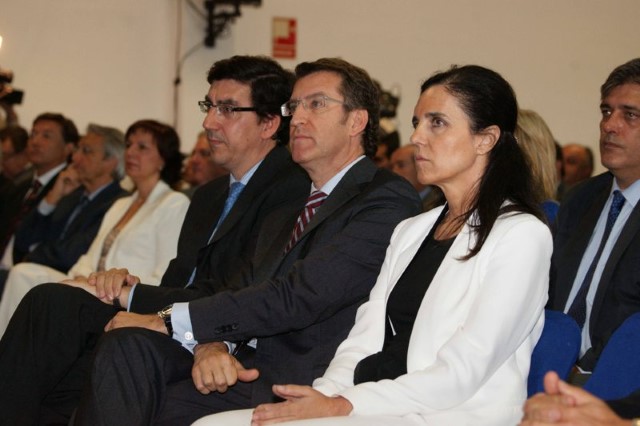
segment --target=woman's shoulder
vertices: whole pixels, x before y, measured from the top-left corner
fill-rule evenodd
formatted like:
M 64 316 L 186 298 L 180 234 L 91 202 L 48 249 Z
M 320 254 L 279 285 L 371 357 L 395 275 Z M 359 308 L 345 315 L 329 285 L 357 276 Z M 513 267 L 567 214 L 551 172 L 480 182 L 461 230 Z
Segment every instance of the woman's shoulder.
M 549 227 L 540 219 L 532 214 L 523 212 L 511 212 L 500 215 L 496 221 L 492 230 L 492 233 L 518 232 L 532 236 L 535 234 L 547 236 L 551 239 L 551 233 Z
M 163 181 L 159 181 L 154 188 L 150 194 L 149 201 L 158 205 L 170 204 L 174 206 L 179 205 L 188 205 L 190 201 L 188 197 L 182 192 L 173 190 L 172 188 Z
M 435 223 L 443 209 L 445 206 L 440 206 L 431 210 L 406 219 L 400 222 L 397 226 L 394 232 L 396 236 L 403 236 L 408 234 L 412 235 L 416 235 L 421 238 L 424 237 L 424 229 L 428 230 Z

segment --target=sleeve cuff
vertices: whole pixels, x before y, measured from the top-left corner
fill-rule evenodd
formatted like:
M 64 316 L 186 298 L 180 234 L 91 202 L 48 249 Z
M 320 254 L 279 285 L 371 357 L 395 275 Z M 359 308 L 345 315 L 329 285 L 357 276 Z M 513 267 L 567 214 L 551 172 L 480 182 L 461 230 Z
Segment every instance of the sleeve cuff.
M 193 353 L 194 348 L 198 343 L 194 335 L 189 313 L 188 303 L 174 303 L 171 316 L 171 321 L 174 331 L 172 337 L 179 342 L 188 350 Z

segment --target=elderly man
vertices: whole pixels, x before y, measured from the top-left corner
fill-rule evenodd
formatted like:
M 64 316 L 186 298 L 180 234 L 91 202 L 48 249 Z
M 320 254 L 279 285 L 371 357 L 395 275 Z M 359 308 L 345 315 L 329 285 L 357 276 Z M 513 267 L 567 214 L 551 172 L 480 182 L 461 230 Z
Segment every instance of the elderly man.
M 550 296 L 549 307 L 564 311 L 575 318 L 582 331 L 582 346 L 578 365 L 585 373 L 593 370 L 603 349 L 612 333 L 631 314 L 640 311 L 640 263 L 637 258 L 640 251 L 640 123 L 640 57 L 617 67 L 609 76 L 601 88 L 600 152 L 602 163 L 609 171 L 590 179 L 572 191 L 562 204 L 558 216 L 558 227 L 554 242 L 550 281 Z
M 391 170 L 395 173 L 408 180 L 418 193 L 422 201 L 423 211 L 428 211 L 439 205 L 443 204 L 445 200 L 444 195 L 440 189 L 434 186 L 426 185 L 419 182 L 418 179 L 414 156 L 415 154 L 415 147 L 411 145 L 407 145 L 397 148 L 391 155 Z
M 182 191 L 191 199 L 195 191 L 201 186 L 228 173 L 228 171 L 215 163 L 212 150 L 207 140 L 206 133 L 201 132 L 191 153 L 186 162 L 183 173 L 183 181 L 190 186 Z
M 567 190 L 568 189 L 592 176 L 594 164 L 593 154 L 590 148 L 579 144 L 568 144 L 562 147 L 563 164 L 565 173 L 563 178 L 563 182 Z
M 97 347 L 90 385 L 77 414 L 79 423 L 146 424 L 189 424 L 201 415 L 273 401 L 271 385 L 282 380 L 308 384 L 326 368 L 338 345 L 346 336 L 354 320 L 357 308 L 366 298 L 379 272 L 392 231 L 399 221 L 420 211 L 418 195 L 408 183 L 385 170 L 378 170 L 366 156 L 374 155 L 378 112 L 378 92 L 366 72 L 340 59 L 323 59 L 301 64 L 296 68 L 297 79 L 291 99 L 282 106 L 283 116 L 291 118 L 291 150 L 293 159 L 307 171 L 313 183 L 305 196 L 281 206 L 265 219 L 251 264 L 226 288 L 240 290 L 220 292 L 212 296 L 169 305 L 157 315 L 119 314 L 108 323 L 106 333 Z M 148 301 L 155 291 L 145 286 L 136 287 L 131 309 L 145 311 L 135 300 Z M 117 299 L 121 305 L 129 302 L 130 289 L 124 286 Z M 217 100 L 220 96 L 213 85 L 209 96 Z M 166 302 L 178 302 L 180 298 L 168 296 Z

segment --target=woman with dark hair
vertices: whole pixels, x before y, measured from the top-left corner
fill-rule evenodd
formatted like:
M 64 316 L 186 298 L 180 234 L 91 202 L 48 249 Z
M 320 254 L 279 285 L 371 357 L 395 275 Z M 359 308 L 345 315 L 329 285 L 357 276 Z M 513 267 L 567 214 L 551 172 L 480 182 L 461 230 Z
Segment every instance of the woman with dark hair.
M 132 124 L 126 132 L 125 171 L 135 186 L 135 191 L 131 196 L 118 199 L 105 214 L 99 230 L 89 249 L 66 274 L 43 265 L 24 263 L 11 269 L 0 306 L 0 335 L 2 335 L 17 306 L 26 293 L 37 284 L 58 281 L 69 283 L 86 280 L 90 273 L 118 267 L 135 270 L 145 283 L 158 284 L 171 259 L 176 255 L 179 232 L 189 204 L 188 197 L 170 188 L 180 179 L 181 158 L 179 137 L 173 128 L 153 120 L 141 120 Z
M 419 181 L 442 188 L 447 204 L 403 222 L 395 230 L 380 274 L 368 301 L 362 305 L 349 336 L 338 349 L 325 374 L 310 386 L 276 385 L 273 392 L 286 402 L 260 405 L 252 412 L 225 413 L 203 419 L 197 425 L 265 424 L 300 419 L 287 425 L 454 425 L 458 424 L 515 425 L 521 417 L 531 354 L 543 328 L 552 242 L 549 228 L 543 223 L 525 158 L 514 137 L 518 108 L 512 88 L 499 74 L 478 66 L 466 66 L 435 74 L 424 83 L 414 113 L 412 143 L 415 147 Z M 304 421 L 316 417 L 330 418 Z

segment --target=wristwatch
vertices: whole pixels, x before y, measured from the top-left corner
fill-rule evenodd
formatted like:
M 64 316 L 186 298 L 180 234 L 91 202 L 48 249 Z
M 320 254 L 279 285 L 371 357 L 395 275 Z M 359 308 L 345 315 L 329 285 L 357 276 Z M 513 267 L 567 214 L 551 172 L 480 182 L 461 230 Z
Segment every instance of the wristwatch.
M 171 320 L 172 308 L 172 303 L 161 310 L 157 312 L 158 317 L 159 317 L 163 320 L 168 332 L 170 338 L 173 334 L 173 329 Z

